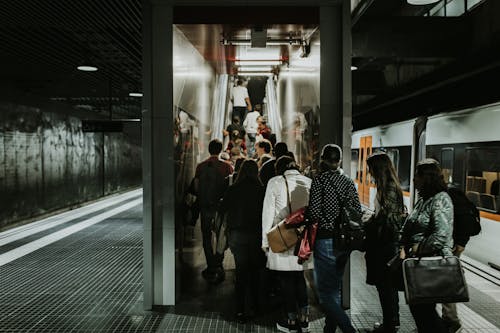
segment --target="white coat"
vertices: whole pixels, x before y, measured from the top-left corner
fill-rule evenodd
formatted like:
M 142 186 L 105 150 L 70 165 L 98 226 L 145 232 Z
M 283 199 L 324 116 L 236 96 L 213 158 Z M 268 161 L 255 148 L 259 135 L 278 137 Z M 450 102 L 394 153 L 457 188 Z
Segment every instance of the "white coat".
M 267 187 L 263 205 L 262 228 L 262 248 L 269 248 L 267 233 L 273 226 L 277 224 L 290 214 L 288 205 L 285 181 L 284 176 L 277 176 L 270 179 Z M 287 179 L 292 211 L 308 205 L 309 197 L 309 192 L 311 184 L 311 179 L 302 175 L 296 170 L 287 170 L 284 174 Z M 270 248 L 267 252 L 267 267 L 272 270 L 283 271 L 300 271 L 312 268 L 312 264 L 311 259 L 301 265 L 297 264 L 298 257 L 293 255 L 294 249 L 293 247 L 287 251 L 282 253 L 274 253 Z

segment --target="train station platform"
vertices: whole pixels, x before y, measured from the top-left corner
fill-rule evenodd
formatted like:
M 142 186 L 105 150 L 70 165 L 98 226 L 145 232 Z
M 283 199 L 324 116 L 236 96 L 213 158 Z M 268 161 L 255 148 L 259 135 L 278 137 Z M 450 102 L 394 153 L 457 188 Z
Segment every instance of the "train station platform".
M 179 261 L 182 286 L 181 296 L 176 306 L 169 307 L 162 312 L 144 311 L 142 304 L 143 283 L 142 279 L 143 241 L 142 206 L 142 190 L 137 190 L 110 197 L 95 203 L 0 233 L 0 332 L 214 332 L 277 332 L 274 323 L 279 302 L 278 297 L 269 295 L 269 301 L 263 305 L 262 314 L 251 323 L 239 324 L 232 317 L 233 304 L 232 300 L 234 273 L 234 266 L 230 253 L 225 258 L 226 278 L 224 282 L 215 286 L 207 284 L 201 277 L 204 261 L 200 231 L 195 229 L 192 239 L 184 243 L 183 260 Z M 500 274 L 468 259 L 466 275 L 471 298 L 469 303 L 459 305 L 459 313 L 463 323 L 463 332 L 500 332 Z M 351 258 L 352 294 L 350 315 L 356 327 L 363 333 L 382 317 L 375 288 L 365 284 L 364 260 L 361 253 L 355 252 Z M 401 332 L 415 332 L 415 325 L 401 293 Z M 313 304 L 311 332 L 322 332 L 323 318 L 317 302 L 310 291 L 311 304 Z

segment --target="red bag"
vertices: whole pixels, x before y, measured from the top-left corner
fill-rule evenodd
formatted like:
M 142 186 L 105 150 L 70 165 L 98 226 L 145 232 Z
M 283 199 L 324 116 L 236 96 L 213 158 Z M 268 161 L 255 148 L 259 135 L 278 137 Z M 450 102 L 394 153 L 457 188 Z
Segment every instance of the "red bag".
M 307 207 L 303 207 L 293 212 L 288 216 L 285 219 L 285 224 L 289 227 L 295 227 L 295 228 L 300 226 L 304 223 L 305 219 L 305 212 Z
M 299 250 L 297 254 L 298 258 L 298 263 L 301 264 L 309 259 L 310 255 L 312 254 L 316 237 L 318 227 L 318 223 L 313 223 L 306 226 L 304 230 L 301 238 Z

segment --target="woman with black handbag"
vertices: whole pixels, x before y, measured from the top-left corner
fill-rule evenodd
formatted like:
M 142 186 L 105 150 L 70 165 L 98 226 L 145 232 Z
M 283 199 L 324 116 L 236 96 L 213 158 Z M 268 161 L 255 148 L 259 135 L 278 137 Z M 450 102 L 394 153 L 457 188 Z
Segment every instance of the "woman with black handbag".
M 391 280 L 386 262 L 398 254 L 399 233 L 405 218 L 405 211 L 402 192 L 395 169 L 388 155 L 384 153 L 377 153 L 368 157 L 367 162 L 370 174 L 373 178 L 377 187 L 377 193 L 375 203 L 375 215 L 365 224 L 366 236 L 366 254 L 365 254 L 367 274 L 366 283 L 376 286 L 383 314 L 383 321 L 381 325 L 375 328 L 372 332 L 385 333 L 395 333 L 399 324 L 399 305 L 398 290 Z
M 424 159 L 417 164 L 414 180 L 414 185 L 418 192 L 419 198 L 412 212 L 406 221 L 402 233 L 400 258 L 419 256 L 434 256 L 438 255 L 447 256 L 452 255 L 453 207 L 452 201 L 446 191 L 447 188 L 438 162 L 433 159 Z M 436 333 L 447 332 L 444 322 L 439 316 L 436 310 L 436 303 L 424 303 L 422 304 L 409 304 L 413 316 L 419 333 L 437 332 Z
M 361 221 L 362 212 L 358 195 L 353 181 L 343 171 L 340 167 L 342 156 L 342 150 L 338 145 L 328 144 L 323 147 L 321 154 L 321 173 L 312 181 L 310 198 L 306 216 L 312 221 L 318 221 L 318 229 L 313 253 L 314 259 L 314 272 L 319 301 L 325 313 L 325 322 L 324 333 L 334 333 L 338 327 L 344 333 L 351 333 L 356 332 L 350 319 L 342 308 L 341 299 L 342 280 L 346 264 L 352 251 L 336 248 L 335 233 L 335 225 L 341 222 L 341 210 L 345 209 L 349 214 L 349 218 Z

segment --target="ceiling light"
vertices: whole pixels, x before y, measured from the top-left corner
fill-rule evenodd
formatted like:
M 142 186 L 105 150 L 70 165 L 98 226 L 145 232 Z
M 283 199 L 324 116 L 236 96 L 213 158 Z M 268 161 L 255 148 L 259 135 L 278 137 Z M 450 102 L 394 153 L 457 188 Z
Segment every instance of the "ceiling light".
M 258 65 L 267 66 L 265 65 L 271 66 L 275 66 L 280 65 L 282 61 L 280 60 L 236 60 L 235 63 L 235 65 L 240 66 L 260 66 Z
M 412 5 L 427 5 L 435 3 L 441 0 L 407 0 L 408 3 Z
M 270 72 L 245 72 L 240 74 L 243 76 L 271 76 L 274 74 Z
M 353 65 L 351 65 L 351 70 L 353 71 L 358 70 L 358 67 Z
M 89 64 L 85 64 L 77 67 L 77 69 L 81 71 L 85 71 L 90 72 L 97 71 L 98 69 L 97 67 Z
M 272 39 L 268 38 L 266 42 L 267 47 L 268 46 L 275 45 L 302 45 L 306 42 L 303 39 L 299 38 L 292 38 Z M 224 38 L 220 41 L 222 45 L 244 45 L 251 46 L 251 39 L 226 39 Z
M 143 93 L 139 92 L 130 92 L 129 95 L 131 97 L 142 97 L 143 95 Z
M 259 71 L 270 71 L 271 69 L 271 67 L 270 66 L 266 67 L 262 66 L 253 66 L 249 67 L 239 67 L 238 70 L 240 72 L 249 72 L 254 71 L 252 72 Z

